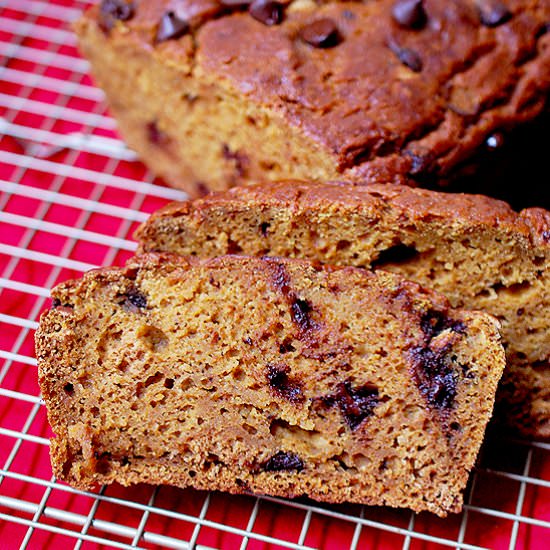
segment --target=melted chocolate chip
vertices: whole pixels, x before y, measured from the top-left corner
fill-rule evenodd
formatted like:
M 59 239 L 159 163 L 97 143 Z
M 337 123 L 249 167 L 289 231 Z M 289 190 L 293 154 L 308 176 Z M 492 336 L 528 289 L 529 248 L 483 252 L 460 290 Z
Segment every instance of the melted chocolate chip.
M 275 287 L 286 297 L 288 298 L 290 294 L 290 284 L 288 274 L 283 264 L 276 262 L 272 262 L 272 275 L 271 277 L 274 288 Z
M 255 19 L 268 26 L 276 25 L 281 23 L 283 19 L 283 6 L 281 3 L 270 0 L 255 0 L 250 4 L 249 11 L 250 15 Z
M 402 27 L 410 29 L 421 29 L 426 23 L 427 19 L 423 4 L 423 0 L 399 0 L 393 4 L 392 13 L 393 19 Z
M 52 304 L 51 308 L 53 309 L 62 308 L 67 308 L 74 309 L 74 305 L 73 305 L 69 303 L 63 303 L 57 298 L 52 299 Z
M 411 356 L 413 363 L 413 377 L 421 393 L 429 405 L 439 410 L 448 410 L 453 406 L 457 391 L 457 378 L 452 366 L 444 351 L 446 350 L 435 352 L 428 348 L 416 347 L 411 352 Z
M 303 41 L 317 48 L 329 48 L 337 45 L 340 41 L 340 35 L 336 24 L 330 18 L 323 18 L 312 22 L 301 29 L 299 35 Z
M 157 28 L 156 39 L 157 43 L 173 39 L 177 39 L 186 34 L 189 30 L 189 25 L 187 21 L 182 19 L 173 11 L 167 11 L 162 17 Z
M 133 305 L 139 308 L 147 308 L 147 299 L 143 294 L 136 290 L 131 290 L 126 294 L 129 302 Z
M 329 405 L 337 404 L 349 427 L 354 430 L 368 417 L 372 415 L 374 408 L 378 405 L 379 401 L 378 388 L 371 384 L 367 384 L 357 387 L 352 387 L 350 382 L 346 381 L 338 384 L 337 389 L 335 393 L 324 398 L 325 403 Z
M 411 49 L 407 48 L 403 48 L 395 46 L 392 50 L 398 58 L 403 64 L 409 68 L 414 72 L 419 72 L 422 70 L 423 64 L 421 59 L 418 53 Z
M 202 197 L 203 196 L 207 195 L 210 191 L 208 187 L 205 183 L 201 181 L 198 181 L 194 183 L 194 185 L 197 195 Z
M 405 155 L 411 160 L 411 165 L 409 171 L 409 175 L 414 177 L 415 176 L 423 175 L 430 171 L 433 162 L 433 158 L 432 154 L 428 153 L 424 154 L 419 154 L 408 151 L 405 151 Z
M 504 3 L 497 0 L 478 0 L 478 6 L 480 22 L 485 26 L 490 27 L 496 27 L 506 22 L 511 19 L 512 13 Z
M 279 345 L 279 353 L 283 354 L 296 351 L 295 347 L 292 344 L 290 340 L 286 339 Z
M 271 225 L 267 222 L 262 222 L 260 225 L 260 231 L 263 237 L 267 237 L 268 230 L 270 226 Z
M 290 314 L 293 321 L 300 330 L 300 337 L 304 337 L 308 331 L 319 329 L 318 325 L 311 317 L 310 313 L 314 310 L 310 303 L 306 300 L 299 298 L 290 287 L 289 277 L 284 265 L 273 260 L 270 262 L 272 267 L 271 272 L 271 281 L 274 287 L 278 289 L 284 296 L 290 307 Z
M 245 491 L 249 491 L 250 489 L 248 482 L 238 478 L 236 478 L 235 481 L 238 486 Z
M 153 121 L 146 124 L 147 137 L 149 141 L 153 144 L 157 146 L 164 147 L 171 141 L 167 134 L 159 129 L 157 121 Z
M 267 365 L 267 377 L 270 387 L 278 394 L 286 399 L 295 402 L 303 401 L 303 395 L 301 385 L 288 376 L 289 368 L 287 365 Z
M 140 309 L 145 309 L 147 306 L 147 299 L 145 295 L 135 288 L 133 287 L 127 290 L 123 295 L 123 300 L 121 303 L 122 308 L 127 311 L 134 313 L 138 313 Z
M 293 320 L 299 327 L 302 331 L 306 331 L 310 330 L 315 327 L 310 317 L 310 313 L 312 310 L 310 303 L 306 300 L 295 298 L 291 304 L 291 315 Z
M 135 11 L 133 2 L 124 0 L 102 0 L 100 7 L 99 15 L 98 19 L 100 27 L 107 32 L 113 28 L 117 21 L 126 21 L 131 19 L 134 15 Z
M 304 463 L 297 454 L 290 452 L 278 451 L 275 455 L 262 464 L 262 468 L 266 471 L 278 471 L 293 470 L 300 471 L 304 469 Z
M 227 144 L 224 143 L 222 147 L 222 153 L 224 158 L 231 161 L 234 161 L 237 174 L 241 177 L 246 176 L 247 168 L 249 164 L 249 157 L 244 153 L 240 151 L 232 151 Z
M 443 331 L 447 329 L 463 334 L 465 331 L 465 326 L 463 322 L 452 319 L 446 316 L 443 312 L 435 310 L 430 310 L 423 314 L 420 320 L 420 326 L 426 337 L 429 341 Z

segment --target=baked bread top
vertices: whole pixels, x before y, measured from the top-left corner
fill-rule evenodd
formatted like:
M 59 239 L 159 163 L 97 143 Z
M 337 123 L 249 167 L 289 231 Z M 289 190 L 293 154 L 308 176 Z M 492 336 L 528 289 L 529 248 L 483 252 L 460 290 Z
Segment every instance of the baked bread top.
M 199 0 L 160 0 L 155 2 L 107 0 L 90 12 L 112 39 L 138 44 L 188 75 L 193 74 L 276 112 L 291 126 L 313 139 L 331 158 L 339 171 L 357 179 L 402 181 L 405 176 L 419 177 L 431 171 L 442 175 L 461 162 L 493 133 L 537 116 L 543 109 L 550 87 L 550 3 L 524 0 L 435 1 L 316 2 L 303 0 L 280 4 L 264 0 L 233 6 L 231 1 Z
M 373 184 L 368 186 L 354 185 L 347 182 L 326 182 L 280 181 L 263 183 L 245 187 L 236 187 L 221 193 L 214 193 L 198 200 L 173 202 L 157 210 L 137 231 L 136 238 L 145 243 L 147 250 L 152 250 L 153 240 L 149 246 L 147 232 L 153 230 L 156 221 L 163 218 L 192 216 L 198 224 L 205 214 L 216 208 L 223 208 L 229 211 L 240 211 L 248 205 L 260 211 L 271 206 L 288 209 L 295 214 L 310 210 L 324 212 L 339 212 L 343 215 L 350 212 L 359 212 L 375 217 L 380 213 L 385 213 L 385 217 L 394 217 L 396 222 L 400 219 L 410 221 L 441 221 L 444 226 L 473 227 L 482 225 L 507 229 L 524 236 L 531 244 L 550 249 L 550 212 L 542 208 L 528 208 L 516 213 L 506 202 L 482 195 L 455 193 L 447 193 L 399 185 Z

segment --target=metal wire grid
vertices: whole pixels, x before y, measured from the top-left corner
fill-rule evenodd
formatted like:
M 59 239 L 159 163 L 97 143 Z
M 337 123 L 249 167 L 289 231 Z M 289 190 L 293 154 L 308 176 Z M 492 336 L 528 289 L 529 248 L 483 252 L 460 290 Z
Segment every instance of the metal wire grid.
M 550 543 L 550 444 L 496 439 L 486 444 L 483 460 L 472 476 L 464 514 L 441 520 L 430 515 L 355 506 L 329 506 L 264 497 L 238 497 L 165 487 L 103 488 L 97 493 L 82 492 L 57 482 L 51 475 L 47 452 L 50 434 L 36 380 L 32 337 L 40 312 L 48 306 L 49 287 L 98 265 L 121 264 L 136 247 L 129 235 L 150 212 L 170 200 L 184 197 L 181 192 L 158 185 L 113 132 L 115 124 L 105 111 L 102 92 L 89 82 L 87 62 L 79 58 L 69 25 L 89 3 L 81 1 L 0 0 L 0 331 L 0 548 L 70 547 L 155 548 L 411 548 L 546 548 Z

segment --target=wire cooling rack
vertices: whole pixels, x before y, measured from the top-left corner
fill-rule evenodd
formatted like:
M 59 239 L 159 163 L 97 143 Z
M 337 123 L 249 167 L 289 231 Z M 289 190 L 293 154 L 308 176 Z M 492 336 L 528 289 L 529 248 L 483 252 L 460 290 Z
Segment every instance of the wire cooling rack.
M 464 513 L 442 520 L 431 515 L 360 506 L 326 506 L 309 502 L 247 496 L 232 496 L 166 487 L 139 486 L 127 489 L 114 485 L 95 492 L 77 491 L 53 479 L 48 456 L 50 431 L 37 383 L 33 336 L 40 313 L 49 306 L 49 289 L 55 284 L 98 265 L 122 264 L 136 248 L 131 236 L 138 223 L 169 200 L 183 198 L 183 193 L 158 184 L 114 133 L 115 124 L 106 111 L 102 94 L 88 78 L 88 63 L 78 56 L 70 24 L 88 4 L 76 1 L 0 0 L 0 527 L 0 548 L 237 548 L 246 549 L 297 548 L 404 548 L 550 548 L 550 444 L 492 438 L 486 443 L 480 464 L 472 475 Z

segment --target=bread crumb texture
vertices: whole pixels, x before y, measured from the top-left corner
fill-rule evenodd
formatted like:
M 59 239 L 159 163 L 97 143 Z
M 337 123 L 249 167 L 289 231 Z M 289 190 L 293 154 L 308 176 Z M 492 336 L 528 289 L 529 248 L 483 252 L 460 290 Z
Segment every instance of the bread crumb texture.
M 125 485 L 140 482 L 294 497 L 305 495 L 320 501 L 361 503 L 427 510 L 443 516 L 461 509 L 463 492 L 491 413 L 497 384 L 505 364 L 496 320 L 488 315 L 451 308 L 445 299 L 391 273 L 375 273 L 353 268 L 328 268 L 297 260 L 230 256 L 209 260 L 150 254 L 136 257 L 126 267 L 97 270 L 53 289 L 54 306 L 42 316 L 36 339 L 41 388 L 54 434 L 51 451 L 55 475 L 78 488 L 117 481 Z
M 193 202 L 174 203 L 156 213 L 141 228 L 136 235 L 144 251 L 164 251 L 206 257 L 230 253 L 298 257 L 330 264 L 382 269 L 398 273 L 448 297 L 453 306 L 485 311 L 500 319 L 508 364 L 497 398 L 496 420 L 507 430 L 511 428 L 525 437 L 550 438 L 550 213 L 535 207 L 516 214 L 506 203 L 481 196 L 441 193 L 402 186 L 371 185 L 366 187 L 335 183 L 278 182 L 237 189 Z

